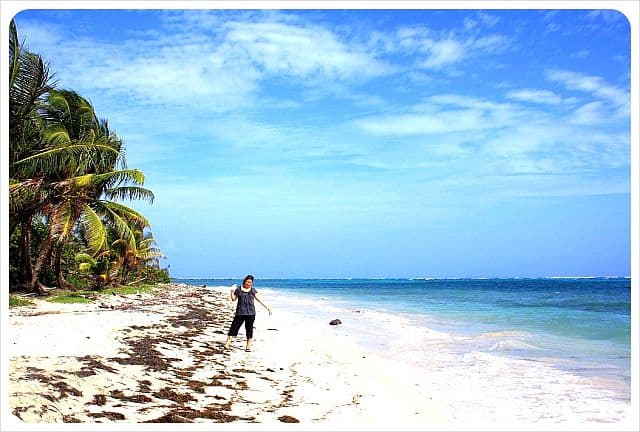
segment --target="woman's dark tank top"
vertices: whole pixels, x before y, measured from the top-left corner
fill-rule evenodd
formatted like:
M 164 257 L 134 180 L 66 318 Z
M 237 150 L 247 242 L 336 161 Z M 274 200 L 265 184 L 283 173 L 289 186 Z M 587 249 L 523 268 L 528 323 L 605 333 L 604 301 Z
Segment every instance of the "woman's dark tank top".
M 236 315 L 255 315 L 256 313 L 254 302 L 254 297 L 257 291 L 252 287 L 250 292 L 244 292 L 239 286 L 235 293 L 238 298 L 237 306 L 236 311 Z

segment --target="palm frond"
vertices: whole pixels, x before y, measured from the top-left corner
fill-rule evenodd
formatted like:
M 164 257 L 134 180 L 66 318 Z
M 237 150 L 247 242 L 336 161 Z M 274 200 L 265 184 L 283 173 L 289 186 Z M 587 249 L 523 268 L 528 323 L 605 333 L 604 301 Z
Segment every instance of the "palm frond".
M 10 180 L 9 191 L 9 204 L 10 214 L 21 212 L 33 211 L 45 203 L 50 195 L 50 191 L 46 186 L 42 178 L 30 179 L 20 181 Z
M 75 258 L 76 262 L 83 263 L 95 263 L 95 262 L 94 258 L 90 255 L 86 253 L 80 253 L 75 256 Z
M 143 200 L 148 202 L 152 204 L 155 198 L 155 196 L 151 190 L 145 188 L 129 186 L 123 186 L 115 188 L 109 189 L 104 192 L 104 197 L 108 199 L 116 200 L 121 201 L 128 200 L 132 201 L 137 200 Z
M 82 272 L 89 272 L 95 265 L 95 263 L 83 262 L 81 262 L 78 266 L 78 270 Z
M 136 249 L 136 243 L 134 234 L 129 224 L 117 213 L 111 209 L 107 206 L 104 207 L 107 212 L 105 215 L 109 220 L 117 235 L 121 238 L 128 242 L 128 248 L 135 251 Z
M 94 256 L 98 253 L 105 247 L 107 239 L 107 233 L 103 223 L 99 216 L 92 208 L 85 204 L 83 207 L 82 215 L 80 220 L 85 232 L 85 239 L 91 252 Z
M 17 160 L 23 157 L 26 151 L 38 148 L 39 144 L 38 134 L 40 125 L 40 115 L 39 110 L 42 105 L 42 97 L 52 89 L 53 79 L 49 72 L 49 67 L 39 56 L 24 50 L 19 40 L 15 23 L 12 19 L 10 26 L 10 34 L 9 109 L 9 156 L 10 166 Z
M 116 202 L 108 201 L 100 201 L 95 204 L 106 210 L 113 212 L 119 215 L 124 218 L 144 227 L 150 226 L 149 222 L 145 216 L 133 209 L 129 207 Z
M 56 208 L 50 224 L 50 229 L 53 234 L 55 239 L 59 242 L 63 242 L 71 232 L 76 221 L 76 212 L 74 208 L 74 203 L 70 201 L 64 201 L 55 207 Z
M 78 160 L 87 157 L 91 157 L 91 153 L 98 152 L 112 153 L 117 158 L 116 150 L 108 146 L 96 144 L 70 144 L 46 149 L 32 156 L 27 157 L 15 163 L 15 166 L 18 167 L 25 176 L 31 176 L 38 173 L 41 175 L 49 175 L 60 171 L 63 167 L 76 164 Z
M 144 184 L 145 177 L 142 171 L 134 169 L 128 169 L 126 170 L 117 170 L 96 174 L 95 178 L 97 183 L 98 181 L 108 187 L 112 187 L 128 183 L 132 183 L 138 185 Z
M 18 40 L 16 25 L 14 20 L 12 19 L 10 23 L 10 38 L 9 42 L 10 54 L 10 80 L 9 87 L 12 87 L 19 73 L 20 69 L 19 59 L 20 47 Z

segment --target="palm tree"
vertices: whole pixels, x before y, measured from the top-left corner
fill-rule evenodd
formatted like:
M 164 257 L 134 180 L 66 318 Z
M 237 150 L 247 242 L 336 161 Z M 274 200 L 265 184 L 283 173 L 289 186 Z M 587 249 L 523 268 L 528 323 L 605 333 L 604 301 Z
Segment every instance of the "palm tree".
M 20 194 L 11 194 L 10 217 L 10 236 L 19 225 L 22 229 L 19 238 L 18 253 L 20 274 L 22 281 L 31 278 L 30 246 L 31 242 L 31 225 L 32 219 L 39 205 L 44 199 L 46 192 L 39 189 L 41 185 L 38 181 L 34 181 L 22 187 L 13 188 L 14 184 L 18 181 L 14 171 L 14 162 L 31 153 L 33 149 L 38 147 L 43 126 L 39 111 L 43 102 L 42 98 L 54 85 L 52 77 L 49 72 L 49 66 L 38 55 L 28 52 L 19 41 L 15 23 L 12 19 L 10 23 L 9 46 L 9 155 L 10 179 L 10 186 Z
M 96 256 L 108 250 L 107 224 L 122 238 L 135 246 L 135 236 L 126 220 L 134 220 L 148 227 L 149 223 L 144 216 L 133 209 L 111 200 L 124 198 L 131 199 L 145 199 L 153 203 L 154 196 L 151 191 L 140 186 L 144 183 L 144 175 L 139 170 L 118 170 L 99 174 L 88 174 L 67 179 L 56 183 L 56 204 L 47 209 L 49 220 L 49 232 L 41 247 L 33 269 L 31 288 L 43 293 L 45 289 L 40 283 L 38 279 L 45 263 L 49 258 L 54 246 L 63 244 L 79 224 L 91 256 Z
M 112 264 L 110 260 L 110 251 L 105 251 L 97 256 L 92 256 L 86 253 L 79 253 L 75 258 L 78 264 L 78 268 L 81 272 L 88 273 L 93 280 L 94 284 L 93 290 L 101 290 L 109 281 L 109 270 Z
M 112 279 L 118 283 L 127 280 L 130 272 L 138 270 L 142 266 L 147 266 L 154 265 L 159 268 L 159 258 L 166 258 L 161 252 L 151 232 L 148 231 L 144 232 L 144 228 L 134 231 L 136 241 L 134 247 L 129 243 L 119 238 L 112 246 L 112 251 L 116 251 L 117 259 L 112 270 Z
M 16 26 L 12 20 L 10 37 L 10 236 L 20 227 L 20 258 L 21 278 L 32 290 L 45 294 L 45 288 L 40 281 L 40 275 L 49 264 L 53 253 L 58 286 L 65 284 L 61 268 L 62 248 L 71 237 L 82 236 L 92 257 L 102 257 L 108 249 L 107 230 L 111 230 L 135 251 L 136 241 L 132 226 L 148 228 L 149 224 L 143 215 L 117 201 L 125 199 L 143 199 L 153 203 L 154 196 L 150 190 L 143 188 L 144 176 L 140 170 L 127 169 L 123 149 L 123 142 L 109 127 L 107 122 L 98 118 L 91 104 L 84 98 L 71 90 L 54 90 L 50 82 L 48 67 L 40 57 L 26 51 L 18 41 Z M 48 228 L 46 234 L 34 242 L 32 231 L 35 221 Z M 32 242 L 38 250 L 32 263 Z
M 43 96 L 51 90 L 54 84 L 49 71 L 49 67 L 40 56 L 27 51 L 19 41 L 17 31 L 14 20 L 11 20 L 10 26 L 9 53 L 9 109 L 10 121 L 9 125 L 10 139 L 10 150 L 9 154 L 10 166 L 10 177 L 15 178 L 12 168 L 14 162 L 33 152 L 40 144 L 40 135 L 43 129 L 42 120 L 39 111 L 43 105 Z

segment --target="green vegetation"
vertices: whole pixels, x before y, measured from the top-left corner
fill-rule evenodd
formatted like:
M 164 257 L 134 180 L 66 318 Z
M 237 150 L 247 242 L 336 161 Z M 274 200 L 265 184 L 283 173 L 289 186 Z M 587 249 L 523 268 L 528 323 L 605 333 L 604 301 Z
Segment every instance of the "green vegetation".
M 154 193 L 143 187 L 145 178 L 141 171 L 127 167 L 122 139 L 109 126 L 107 120 L 99 118 L 88 101 L 72 90 L 58 89 L 46 64 L 39 55 L 27 51 L 19 39 L 14 21 L 10 24 L 9 101 L 10 113 L 9 134 L 10 289 L 27 289 L 45 295 L 47 285 L 67 291 L 89 288 L 97 291 L 141 280 L 150 283 L 169 281 L 168 270 L 160 268 L 159 261 L 164 257 L 157 246 L 150 229 L 150 223 L 142 214 L 120 201 L 142 200 L 153 203 Z M 70 301 L 84 297 L 62 296 Z
M 112 287 L 106 288 L 97 293 L 93 290 L 88 290 L 84 289 L 72 291 L 62 291 L 55 295 L 45 297 L 46 301 L 57 303 L 90 303 L 103 295 L 107 296 L 112 295 L 132 295 L 150 293 L 157 289 L 157 285 L 153 284 L 136 285 Z M 23 306 L 32 306 L 35 304 L 32 301 L 18 297 L 14 295 L 10 295 L 10 307 Z
M 151 293 L 154 289 L 154 285 L 148 285 L 144 285 L 134 286 L 123 286 L 110 288 L 103 290 L 103 294 L 119 294 L 123 295 Z
M 89 303 L 93 301 L 85 296 L 87 295 L 80 292 L 75 292 L 71 293 L 65 293 L 45 298 L 46 300 L 51 302 L 58 303 Z
M 33 306 L 34 304 L 30 300 L 21 298 L 11 295 L 9 297 L 9 307 L 29 306 Z

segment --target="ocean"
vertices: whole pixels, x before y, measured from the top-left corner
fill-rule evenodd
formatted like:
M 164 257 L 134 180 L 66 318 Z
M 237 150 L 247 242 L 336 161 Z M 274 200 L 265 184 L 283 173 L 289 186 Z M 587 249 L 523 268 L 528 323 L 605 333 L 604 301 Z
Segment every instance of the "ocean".
M 513 420 L 528 421 L 551 420 L 616 422 L 628 415 L 631 395 L 631 280 L 627 278 L 523 278 L 519 279 L 256 279 L 254 285 L 274 310 L 282 309 L 327 322 L 337 317 L 343 324 L 334 328 L 337 335 L 348 335 L 357 343 L 378 354 L 419 366 L 427 374 L 434 389 L 448 394 L 458 411 L 502 418 L 504 410 L 508 409 Z M 242 282 L 235 279 L 175 279 L 176 282 L 219 288 Z M 465 382 L 465 392 L 451 392 L 451 383 Z

